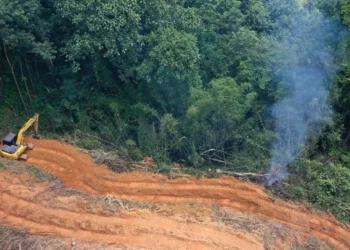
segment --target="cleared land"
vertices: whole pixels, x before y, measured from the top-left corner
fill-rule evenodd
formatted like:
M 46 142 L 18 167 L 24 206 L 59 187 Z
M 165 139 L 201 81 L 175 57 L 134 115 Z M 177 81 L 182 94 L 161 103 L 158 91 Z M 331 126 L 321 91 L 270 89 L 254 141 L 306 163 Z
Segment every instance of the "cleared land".
M 35 149 L 28 152 L 27 168 L 16 162 L 16 166 L 6 167 L 14 162 L 2 160 L 2 170 L 0 174 L 0 221 L 10 227 L 25 229 L 30 235 L 60 239 L 70 239 L 60 247 L 71 247 L 70 240 L 88 249 L 86 243 L 93 249 L 113 248 L 140 249 L 350 249 L 350 227 L 340 223 L 332 216 L 313 213 L 303 207 L 270 198 L 261 187 L 250 183 L 244 183 L 232 178 L 225 177 L 218 179 L 190 179 L 186 178 L 169 180 L 165 176 L 138 172 L 118 174 L 111 171 L 102 165 L 96 165 L 90 156 L 79 151 L 72 146 L 51 140 L 29 141 L 35 144 Z M 32 165 L 44 170 L 38 172 Z M 6 235 L 0 234 L 6 240 Z

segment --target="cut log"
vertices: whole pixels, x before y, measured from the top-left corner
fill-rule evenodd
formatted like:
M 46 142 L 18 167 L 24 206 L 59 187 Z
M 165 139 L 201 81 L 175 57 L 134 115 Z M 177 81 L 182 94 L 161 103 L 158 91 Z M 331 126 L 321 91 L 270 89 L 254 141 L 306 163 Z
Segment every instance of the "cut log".
M 265 176 L 263 174 L 253 173 L 241 173 L 226 171 L 222 171 L 222 174 L 230 175 L 238 177 L 261 177 Z

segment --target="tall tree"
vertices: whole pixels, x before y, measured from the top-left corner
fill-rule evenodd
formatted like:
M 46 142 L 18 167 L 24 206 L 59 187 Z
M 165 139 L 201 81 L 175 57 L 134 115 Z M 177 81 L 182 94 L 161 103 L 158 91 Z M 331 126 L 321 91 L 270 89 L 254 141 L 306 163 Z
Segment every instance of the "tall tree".
M 62 51 L 68 60 L 74 62 L 73 66 L 74 70 L 80 70 L 79 62 L 87 59 L 94 60 L 99 60 L 100 56 L 107 58 L 117 67 L 121 69 L 125 68 L 125 64 L 129 61 L 135 60 L 137 53 L 141 48 L 139 30 L 140 15 L 138 13 L 138 6 L 136 0 L 123 0 L 119 1 L 99 0 L 72 1 L 68 0 L 56 0 L 57 13 L 63 18 L 66 32 L 65 37 L 66 46 L 62 47 Z
M 196 45 L 196 39 L 193 35 L 183 32 L 178 31 L 173 28 L 162 28 L 149 35 L 148 42 L 149 52 L 139 68 L 138 73 L 140 78 L 146 85 L 144 87 L 154 93 L 151 97 L 155 98 L 161 107 L 163 107 L 165 113 L 172 113 L 176 115 L 184 114 L 190 88 L 200 84 L 200 78 L 198 73 L 199 65 L 199 51 Z
M 11 73 L 24 109 L 27 110 L 26 102 L 22 95 L 20 86 L 17 79 L 15 66 L 21 67 L 21 64 L 16 64 L 18 58 L 30 54 L 38 55 L 45 60 L 50 60 L 54 58 L 54 52 L 52 45 L 49 40 L 48 33 L 49 31 L 47 21 L 42 18 L 41 13 L 41 6 L 39 0 L 32 0 L 22 1 L 16 0 L 12 1 L 8 0 L 0 0 L 0 23 L 1 27 L 0 32 L 0 37 L 2 44 L 2 50 L 0 51 L 4 54 L 9 69 Z M 29 89 L 27 92 L 30 98 Z M 19 68 L 22 72 L 24 71 L 20 68 Z

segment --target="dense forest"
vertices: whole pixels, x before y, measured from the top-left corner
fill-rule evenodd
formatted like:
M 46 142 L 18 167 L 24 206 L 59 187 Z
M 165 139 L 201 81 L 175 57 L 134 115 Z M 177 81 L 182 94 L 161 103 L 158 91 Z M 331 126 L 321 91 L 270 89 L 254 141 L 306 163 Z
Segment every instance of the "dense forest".
M 283 196 L 311 203 L 316 207 L 333 212 L 340 219 L 350 222 L 350 62 L 348 28 L 350 24 L 350 0 L 75 0 L 0 0 L 0 129 L 4 134 L 22 123 L 36 112 L 41 114 L 40 129 L 50 137 L 84 133 L 101 138 L 136 160 L 152 155 L 160 166 L 177 162 L 187 168 L 200 169 L 213 166 L 231 171 L 265 173 L 282 170 L 285 183 L 282 190 Z M 80 136 L 80 146 L 92 150 L 100 145 L 95 137 Z

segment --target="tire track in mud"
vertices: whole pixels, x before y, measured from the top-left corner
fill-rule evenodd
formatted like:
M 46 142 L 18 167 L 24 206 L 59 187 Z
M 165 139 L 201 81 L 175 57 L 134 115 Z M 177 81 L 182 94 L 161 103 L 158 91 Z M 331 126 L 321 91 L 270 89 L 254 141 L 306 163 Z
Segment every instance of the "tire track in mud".
M 265 219 L 277 222 L 305 232 L 309 232 L 320 239 L 329 242 L 342 249 L 350 249 L 350 230 L 348 226 L 343 226 L 331 217 L 322 216 L 311 213 L 299 207 L 278 200 L 274 203 L 261 187 L 253 184 L 240 182 L 233 178 L 209 179 L 198 180 L 194 179 L 187 179 L 167 180 L 164 176 L 152 174 L 139 173 L 123 174 L 117 174 L 108 170 L 105 166 L 94 165 L 92 158 L 69 145 L 61 144 L 57 141 L 39 141 L 30 139 L 30 142 L 35 144 L 35 150 L 28 152 L 29 157 L 27 164 L 34 165 L 60 177 L 65 185 L 96 195 L 108 195 L 115 196 L 125 199 L 143 202 L 162 203 L 166 202 L 177 203 L 189 203 L 212 204 L 234 208 L 244 212 L 251 213 Z
M 77 205 L 74 211 L 60 208 L 54 208 L 47 205 L 43 205 L 33 199 L 38 193 L 45 191 L 47 195 L 55 196 L 48 191 L 47 187 L 37 186 L 25 187 L 18 181 L 14 184 L 15 180 L 8 181 L 5 186 L 5 178 L 1 178 L 0 193 L 0 220 L 11 225 L 27 229 L 32 234 L 71 238 L 75 238 L 88 241 L 95 240 L 119 246 L 136 247 L 151 249 L 234 249 L 263 249 L 263 245 L 255 240 L 244 236 L 240 233 L 235 234 L 233 230 L 229 232 L 210 225 L 204 225 L 192 223 L 188 223 L 184 224 L 152 213 L 142 214 L 142 216 L 130 214 L 125 214 L 118 216 L 109 216 L 87 212 Z M 19 190 L 27 190 L 21 195 Z M 54 203 L 60 202 L 57 200 L 50 201 Z M 9 175 L 6 180 L 10 180 Z

